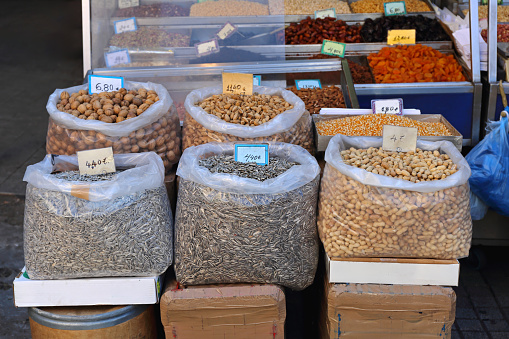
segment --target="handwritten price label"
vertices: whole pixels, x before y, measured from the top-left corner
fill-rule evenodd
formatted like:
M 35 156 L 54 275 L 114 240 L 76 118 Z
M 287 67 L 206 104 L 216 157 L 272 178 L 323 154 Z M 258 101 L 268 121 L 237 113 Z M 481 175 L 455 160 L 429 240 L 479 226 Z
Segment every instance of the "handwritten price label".
M 337 56 L 343 58 L 345 53 L 346 45 L 347 44 L 343 43 L 327 40 L 324 39 L 322 44 L 321 53 L 326 55 Z
M 122 64 L 129 64 L 131 61 L 128 50 L 126 49 L 121 49 L 116 51 L 112 52 L 105 53 L 105 62 L 107 67 L 111 67 Z
M 383 125 L 383 140 L 382 149 L 388 151 L 407 152 L 411 151 L 415 151 L 416 147 L 417 137 L 417 128 L 411 127 L 406 127 L 387 125 Z
M 303 89 L 307 89 L 320 88 L 321 90 L 322 86 L 321 83 L 319 79 L 308 79 L 304 80 L 295 80 L 295 83 L 296 87 L 298 90 Z
M 269 161 L 269 155 L 268 144 L 235 144 L 235 161 L 246 163 L 250 163 L 253 162 L 259 165 L 267 165 Z
M 391 45 L 398 44 L 415 44 L 416 38 L 416 30 L 388 30 L 387 44 Z
M 327 9 L 314 11 L 314 18 L 316 19 L 320 18 L 322 19 L 328 17 L 336 18 L 336 13 L 335 8 L 331 8 Z
M 105 92 L 118 91 L 119 89 L 124 87 L 124 77 L 104 76 L 89 75 L 88 78 L 89 90 L 88 88 L 90 94 Z
M 120 9 L 125 8 L 134 7 L 139 6 L 139 0 L 118 0 L 118 6 Z
M 198 43 L 194 45 L 198 56 L 203 56 L 219 52 L 220 49 L 218 43 L 217 39 L 214 39 L 200 43 Z
M 136 19 L 135 17 L 131 17 L 131 18 L 114 21 L 114 28 L 115 34 L 118 34 L 130 31 L 135 31 L 137 30 Z
M 403 1 L 399 1 L 401 2 L 394 2 L 384 3 L 384 8 L 385 16 L 405 15 L 407 14 L 405 2 Z
M 79 169 L 81 175 L 86 174 L 90 175 L 94 175 L 115 172 L 116 170 L 113 155 L 113 151 L 111 146 L 107 148 L 95 149 L 91 150 L 81 151 L 77 152 L 77 154 Z
M 226 22 L 226 23 L 216 34 L 216 35 L 218 38 L 223 40 L 229 37 L 235 32 L 237 31 L 237 27 L 230 23 L 231 22 Z
M 253 91 L 253 74 L 233 73 L 223 73 L 222 75 L 223 93 L 229 94 L 252 95 Z
M 372 99 L 371 104 L 372 110 L 374 114 L 391 114 L 402 115 L 403 111 L 403 100 L 400 98 L 396 99 L 373 100 Z

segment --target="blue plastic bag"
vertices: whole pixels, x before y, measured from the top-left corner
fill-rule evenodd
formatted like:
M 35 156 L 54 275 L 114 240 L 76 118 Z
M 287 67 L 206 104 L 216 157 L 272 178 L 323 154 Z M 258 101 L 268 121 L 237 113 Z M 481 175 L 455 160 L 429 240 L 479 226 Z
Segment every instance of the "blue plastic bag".
M 488 135 L 477 145 L 472 150 L 466 157 L 466 159 L 471 168 L 472 173 L 469 181 L 472 192 L 488 206 L 500 214 L 509 216 L 509 149 L 508 126 L 508 119 L 507 116 L 496 122 L 489 122 L 487 127 Z

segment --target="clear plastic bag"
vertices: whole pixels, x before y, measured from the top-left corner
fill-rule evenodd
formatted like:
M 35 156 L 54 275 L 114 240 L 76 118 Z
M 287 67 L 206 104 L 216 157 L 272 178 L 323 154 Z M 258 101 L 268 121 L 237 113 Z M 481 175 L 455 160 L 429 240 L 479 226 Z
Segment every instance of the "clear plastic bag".
M 176 172 L 180 179 L 175 226 L 175 268 L 177 280 L 185 285 L 244 282 L 249 283 L 273 283 L 300 290 L 310 285 L 313 281 L 318 259 L 318 239 L 316 229 L 316 206 L 320 170 L 316 160 L 304 149 L 295 145 L 280 143 L 269 143 L 269 156 L 276 156 L 299 163 L 277 177 L 263 182 L 223 173 L 213 173 L 198 164 L 198 160 L 215 155 L 224 154 L 233 155 L 234 143 L 211 143 L 186 149 Z
M 254 86 L 253 92 L 270 95 L 278 95 L 295 107 L 277 115 L 277 116 L 269 121 L 258 126 L 248 126 L 227 122 L 194 105 L 213 95 L 222 93 L 222 87 L 217 86 L 204 88 L 192 91 L 186 98 L 184 105 L 187 113 L 184 118 L 183 133 L 183 149 L 211 142 L 258 141 L 269 141 L 284 142 L 298 145 L 313 153 L 313 145 L 312 121 L 311 117 L 305 109 L 305 105 L 303 101 L 290 91 L 280 88 Z
M 137 117 L 117 123 L 107 123 L 96 120 L 86 120 L 80 119 L 68 113 L 58 110 L 56 106 L 62 92 L 74 93 L 88 88 L 86 84 L 65 89 L 58 89 L 50 96 L 46 107 L 50 116 L 46 144 L 46 153 L 61 155 L 71 155 L 83 150 L 107 147 L 113 147 L 114 154 L 146 152 L 154 151 L 162 158 L 165 168 L 169 169 L 178 162 L 181 152 L 181 139 L 180 122 L 172 100 L 164 86 L 157 84 L 125 81 L 125 86 L 127 90 L 143 88 L 156 91 L 159 100 L 152 105 L 142 114 Z
M 345 164 L 342 159 L 340 152 L 351 147 L 362 149 L 381 146 L 382 142 L 381 138 L 351 137 L 336 135 L 330 141 L 325 154 L 326 164 L 322 181 L 319 200 L 318 225 L 319 234 L 329 257 L 396 257 L 454 259 L 468 256 L 472 233 L 472 223 L 470 215 L 468 178 L 470 174 L 470 167 L 453 144 L 447 141 L 435 142 L 417 141 L 417 147 L 426 150 L 437 150 L 448 155 L 457 166 L 458 171 L 445 179 L 433 181 L 425 181 L 417 183 L 376 174 Z
M 58 179 L 52 173 L 56 171 L 77 170 L 77 156 L 55 156 L 47 155 L 43 161 L 27 168 L 24 179 L 28 183 L 27 187 L 24 224 L 24 244 L 25 262 L 28 274 L 34 279 L 65 279 L 91 277 L 130 276 L 152 276 L 162 274 L 173 261 L 173 220 L 164 182 L 164 167 L 161 159 L 153 151 L 138 154 L 114 155 L 117 169 L 126 169 L 114 176 L 111 180 L 87 182 Z
M 470 151 L 466 158 L 472 170 L 472 175 L 469 180 L 470 185 L 472 192 L 486 204 L 495 211 L 505 216 L 509 216 L 509 142 L 508 133 L 509 129 L 507 117 L 502 117 L 500 121 L 493 122 L 489 122 L 487 129 L 490 133 Z

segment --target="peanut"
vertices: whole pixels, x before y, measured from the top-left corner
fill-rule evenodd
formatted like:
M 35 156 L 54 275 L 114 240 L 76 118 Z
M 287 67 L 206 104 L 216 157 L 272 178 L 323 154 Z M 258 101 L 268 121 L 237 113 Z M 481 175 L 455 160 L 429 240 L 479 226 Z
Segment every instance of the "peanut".
M 368 186 L 346 176 L 330 165 L 326 164 L 322 180 L 319 201 L 317 224 L 321 240 L 329 257 L 396 257 L 454 259 L 468 256 L 472 234 L 472 225 L 469 206 L 469 188 L 467 184 L 435 192 L 426 193 Z

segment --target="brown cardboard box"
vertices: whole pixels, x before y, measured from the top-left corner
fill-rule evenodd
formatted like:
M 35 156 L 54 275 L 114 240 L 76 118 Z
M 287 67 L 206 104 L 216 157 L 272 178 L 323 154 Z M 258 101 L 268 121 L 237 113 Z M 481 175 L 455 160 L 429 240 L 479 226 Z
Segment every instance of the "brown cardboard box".
M 176 202 L 177 198 L 176 181 L 176 170 L 172 169 L 165 177 L 164 181 L 169 199 L 171 208 L 172 209 L 173 217 L 175 214 Z
M 161 320 L 165 330 L 166 338 L 187 339 L 205 338 L 210 339 L 271 339 L 284 338 L 284 327 L 286 315 L 285 298 L 283 290 L 275 285 L 250 285 L 242 284 L 220 285 L 208 285 L 190 286 L 181 290 L 174 279 L 166 284 L 160 303 L 161 307 Z
M 358 284 L 327 284 L 325 295 L 327 302 L 327 310 L 322 319 L 321 330 L 322 338 L 364 338 L 391 339 L 436 338 L 445 339 L 451 337 L 451 328 L 455 319 L 455 310 L 456 296 L 452 288 L 437 286 L 396 285 Z

